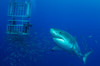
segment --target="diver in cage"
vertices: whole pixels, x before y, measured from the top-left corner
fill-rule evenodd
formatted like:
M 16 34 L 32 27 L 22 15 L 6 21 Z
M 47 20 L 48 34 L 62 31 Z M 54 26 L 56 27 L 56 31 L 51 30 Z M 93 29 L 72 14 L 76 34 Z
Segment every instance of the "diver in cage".
M 16 23 L 15 18 L 13 16 L 12 21 L 8 21 L 12 24 L 8 27 L 9 31 L 10 32 L 15 32 L 15 28 L 14 30 Z
M 29 27 L 32 27 L 31 23 L 30 25 L 29 22 L 27 22 L 27 23 L 23 25 L 23 31 L 24 33 L 28 33 Z
M 8 21 L 12 24 L 10 25 L 16 25 L 16 22 L 14 17 L 13 16 L 12 21 Z

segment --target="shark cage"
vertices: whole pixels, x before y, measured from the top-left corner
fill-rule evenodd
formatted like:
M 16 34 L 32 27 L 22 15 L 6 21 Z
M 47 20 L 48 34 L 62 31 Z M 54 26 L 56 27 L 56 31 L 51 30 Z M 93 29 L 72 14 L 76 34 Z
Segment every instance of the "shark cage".
M 8 36 L 9 40 L 15 40 L 13 41 L 17 40 L 15 41 L 20 41 L 20 40 L 25 38 L 25 37 L 29 35 L 30 29 L 31 26 L 32 28 L 32 24 L 30 24 L 31 9 L 31 1 L 29 0 L 10 0 L 8 7 L 8 20 L 9 24 L 7 24 L 7 29 L 6 34 L 7 32 L 7 38 Z

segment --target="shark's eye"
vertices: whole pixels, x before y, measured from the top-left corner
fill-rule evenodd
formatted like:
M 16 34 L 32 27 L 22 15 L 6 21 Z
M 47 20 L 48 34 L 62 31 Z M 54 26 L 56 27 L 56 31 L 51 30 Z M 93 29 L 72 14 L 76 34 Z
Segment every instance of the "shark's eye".
M 62 34 L 62 32 L 59 32 L 59 34 Z

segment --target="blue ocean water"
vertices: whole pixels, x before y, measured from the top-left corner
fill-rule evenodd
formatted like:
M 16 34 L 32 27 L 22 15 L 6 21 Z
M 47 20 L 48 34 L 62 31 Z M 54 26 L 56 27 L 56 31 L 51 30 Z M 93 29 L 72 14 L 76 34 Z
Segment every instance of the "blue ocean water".
M 9 0 L 2 0 L 0 3 L 0 25 L 0 66 L 100 66 L 100 52 L 99 54 L 100 46 L 100 30 L 99 32 L 100 28 L 100 1 L 98 0 L 32 0 L 32 7 L 31 20 L 32 28 L 30 28 L 31 32 L 31 36 L 27 38 L 22 36 L 21 38 L 25 38 L 26 39 L 20 40 L 14 40 L 8 41 L 6 40 L 10 37 L 6 35 L 6 27 L 8 23 L 8 18 L 7 14 L 9 2 Z M 87 61 L 85 65 L 80 58 L 75 55 L 68 53 L 64 51 L 56 51 L 52 52 L 51 49 L 52 47 L 56 46 L 56 45 L 52 39 L 50 32 L 50 28 L 56 28 L 64 30 L 75 36 L 76 40 L 77 40 L 82 52 L 82 53 L 86 53 L 87 51 L 92 50 L 93 51 L 91 55 L 87 58 Z M 24 43 L 20 41 L 28 42 L 26 43 Z M 16 42 L 19 41 L 21 42 Z

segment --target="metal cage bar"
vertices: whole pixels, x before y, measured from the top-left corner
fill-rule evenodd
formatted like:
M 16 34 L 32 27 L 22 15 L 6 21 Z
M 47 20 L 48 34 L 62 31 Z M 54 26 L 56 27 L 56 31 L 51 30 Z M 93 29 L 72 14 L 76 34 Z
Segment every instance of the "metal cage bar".
M 18 0 L 12 0 L 9 4 L 8 13 L 9 18 L 10 17 L 12 17 L 8 20 L 10 24 L 7 25 L 7 33 L 10 34 L 20 34 L 27 35 L 29 31 L 29 27 L 33 25 L 30 25 L 29 20 L 30 14 L 31 10 L 30 12 L 31 8 L 31 2 L 30 4 L 29 0 L 27 1 L 23 0 L 23 2 L 18 2 Z M 21 1 L 22 0 L 20 0 L 20 1 Z
M 19 17 L 30 17 L 30 11 L 31 7 L 30 9 L 30 3 L 27 2 L 23 3 L 21 3 L 13 2 L 9 4 L 8 15 L 8 16 Z

